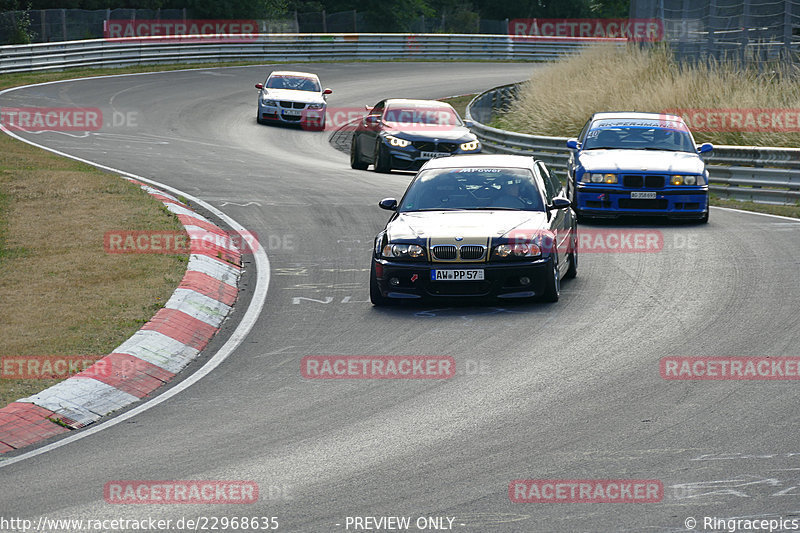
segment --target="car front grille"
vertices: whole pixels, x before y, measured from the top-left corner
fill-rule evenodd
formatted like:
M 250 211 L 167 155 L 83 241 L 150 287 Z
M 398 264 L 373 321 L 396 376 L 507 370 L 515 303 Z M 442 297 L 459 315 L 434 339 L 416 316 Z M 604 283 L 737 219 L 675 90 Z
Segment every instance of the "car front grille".
M 457 255 L 457 250 L 456 246 L 452 245 L 437 245 L 432 248 L 434 258 L 440 260 L 452 260 L 456 259 Z
M 288 109 L 304 109 L 306 105 L 305 103 L 299 102 L 284 101 L 280 101 L 281 108 L 282 107 Z
M 629 188 L 636 188 L 638 189 L 644 187 L 649 189 L 656 188 L 663 188 L 665 183 L 665 176 L 657 175 L 623 175 L 622 178 L 624 187 Z
M 460 249 L 460 253 L 461 259 L 466 260 L 477 260 L 482 258 L 485 251 L 485 247 L 480 245 L 463 245 Z
M 623 198 L 618 201 L 620 209 L 637 209 L 660 210 L 665 210 L 668 206 L 668 200 L 664 199 L 629 199 Z
M 438 142 L 438 143 L 427 141 L 413 141 L 412 146 L 420 151 L 454 153 L 458 148 L 458 143 L 442 142 Z
M 443 261 L 452 261 L 459 258 L 464 261 L 476 261 L 484 258 L 486 251 L 486 246 L 480 245 L 463 245 L 459 248 L 453 245 L 437 245 L 432 247 L 433 256 L 434 260 Z
M 637 175 L 623 175 L 623 183 L 624 187 L 631 188 L 642 188 L 643 184 L 643 176 Z
M 645 177 L 645 188 L 663 188 L 665 181 L 664 176 L 653 176 L 649 175 Z
M 474 296 L 487 294 L 491 288 L 491 282 L 487 281 L 478 281 L 458 282 L 449 281 L 445 282 L 432 282 L 427 290 L 432 294 L 442 296 Z

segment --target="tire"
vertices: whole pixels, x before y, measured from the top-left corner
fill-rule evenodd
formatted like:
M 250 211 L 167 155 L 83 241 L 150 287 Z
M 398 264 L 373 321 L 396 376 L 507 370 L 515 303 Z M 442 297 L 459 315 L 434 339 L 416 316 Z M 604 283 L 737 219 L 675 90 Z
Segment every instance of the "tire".
M 556 302 L 559 300 L 560 292 L 560 283 L 558 269 L 558 261 L 556 255 L 551 255 L 551 271 L 547 278 L 545 285 L 545 290 L 542 296 L 542 301 L 547 302 Z
M 708 222 L 709 220 L 710 208 L 707 208 L 707 209 L 702 218 L 699 219 L 699 222 L 703 224 L 709 223 Z
M 387 173 L 391 171 L 390 153 L 388 154 L 387 150 L 379 140 L 376 144 L 375 156 L 374 171 L 381 173 Z
M 260 117 L 260 113 L 258 111 L 257 114 L 256 119 L 258 124 L 264 125 L 266 122 Z
M 578 253 L 577 246 L 578 248 L 577 228 L 574 229 L 575 238 L 571 244 L 571 250 L 567 258 L 569 266 L 565 274 L 564 279 L 573 279 L 577 276 L 578 257 Z
M 374 260 L 370 272 L 370 300 L 373 305 L 379 307 L 390 305 L 388 299 L 381 294 L 380 288 L 379 288 L 375 271 Z
M 359 170 L 365 170 L 368 168 L 368 164 L 362 161 L 359 154 L 357 144 L 357 137 L 354 135 L 351 142 L 350 156 L 350 160 L 351 168 Z

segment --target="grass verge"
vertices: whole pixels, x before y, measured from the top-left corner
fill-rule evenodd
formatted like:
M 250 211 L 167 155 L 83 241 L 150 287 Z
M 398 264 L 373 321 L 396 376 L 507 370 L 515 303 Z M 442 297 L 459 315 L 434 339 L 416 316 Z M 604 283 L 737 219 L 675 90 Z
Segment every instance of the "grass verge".
M 109 254 L 104 251 L 103 237 L 106 232 L 116 230 L 182 231 L 182 225 L 164 207 L 136 186 L 117 176 L 100 171 L 88 165 L 56 156 L 0 133 L 0 314 L 0 360 L 6 356 L 47 356 L 84 355 L 99 358 L 107 354 L 136 331 L 162 307 L 183 277 L 187 259 L 186 255 Z M 0 368 L 0 407 L 49 387 L 59 380 L 3 379 L 13 368 Z M 94 70 L 2 76 L 1 88 L 100 73 Z
M 444 98 L 440 99 L 440 100 L 449 104 L 456 110 L 463 119 L 466 114 L 466 108 L 469 103 L 477 94 L 468 94 L 466 95 L 462 95 Z

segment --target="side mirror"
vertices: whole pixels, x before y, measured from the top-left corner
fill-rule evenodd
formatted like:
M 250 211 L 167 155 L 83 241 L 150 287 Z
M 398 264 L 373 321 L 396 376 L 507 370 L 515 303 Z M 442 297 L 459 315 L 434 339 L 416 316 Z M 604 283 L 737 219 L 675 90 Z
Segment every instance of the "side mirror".
M 323 95 L 327 95 L 332 94 L 333 91 L 329 88 L 325 88 L 322 93 Z
M 364 106 L 366 111 L 368 112 L 372 110 L 373 108 L 373 106 L 366 105 Z
M 713 150 L 713 145 L 710 143 L 704 143 L 697 148 L 698 153 L 704 153 L 709 152 Z
M 572 138 L 567 140 L 566 144 L 567 148 L 575 150 L 580 149 L 581 145 L 581 143 L 576 138 Z
M 471 128 L 474 127 L 474 123 L 473 121 L 468 119 L 464 119 L 464 124 L 467 128 Z
M 257 83 L 256 85 L 255 83 L 255 88 L 261 90 L 264 88 L 263 84 L 261 83 Z
M 398 201 L 394 198 L 385 198 L 378 203 L 379 207 L 383 209 L 393 211 L 397 209 Z
M 381 118 L 376 115 L 370 115 L 366 116 L 364 121 L 366 126 L 374 126 L 380 123 L 380 119 Z
M 563 209 L 571 207 L 571 202 L 567 198 L 561 197 L 557 197 L 553 199 L 553 203 L 548 207 L 548 211 L 552 210 L 556 210 Z

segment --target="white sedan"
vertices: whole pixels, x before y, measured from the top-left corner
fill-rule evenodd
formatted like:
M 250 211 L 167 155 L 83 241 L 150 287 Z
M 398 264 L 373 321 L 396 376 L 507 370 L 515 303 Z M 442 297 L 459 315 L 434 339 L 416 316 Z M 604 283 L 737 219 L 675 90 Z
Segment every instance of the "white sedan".
M 303 72 L 287 71 L 273 71 L 264 83 L 255 84 L 255 88 L 259 90 L 257 120 L 259 124 L 271 123 L 298 124 L 306 128 L 324 130 L 326 110 L 326 96 L 333 91 L 328 88 L 322 89 L 319 79 L 315 74 Z

